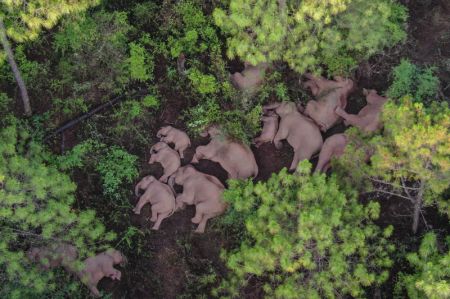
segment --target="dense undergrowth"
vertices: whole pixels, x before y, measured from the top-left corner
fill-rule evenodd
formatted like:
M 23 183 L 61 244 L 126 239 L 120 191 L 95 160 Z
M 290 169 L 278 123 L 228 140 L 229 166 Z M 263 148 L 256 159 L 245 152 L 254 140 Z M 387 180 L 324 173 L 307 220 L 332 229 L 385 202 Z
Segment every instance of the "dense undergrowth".
M 85 298 L 88 292 L 62 270 L 44 271 L 27 261 L 24 252 L 31 247 L 62 241 L 76 245 L 80 252 L 79 260 L 109 247 L 120 249 L 128 258 L 120 288 L 113 293 L 121 297 L 206 298 L 213 296 L 240 297 L 315 298 L 370 297 L 380 293 L 387 298 L 450 298 L 449 221 L 450 146 L 449 141 L 450 115 L 444 93 L 449 83 L 439 79 L 439 75 L 450 71 L 450 56 L 432 65 L 422 65 L 401 54 L 383 70 L 382 93 L 390 99 L 383 116 L 384 130 L 368 136 L 352 128 L 349 154 L 334 163 L 334 175 L 310 174 L 310 163 L 301 163 L 297 174 L 290 174 L 284 169 L 266 181 L 230 181 L 224 197 L 229 203 L 228 213 L 214 222 L 209 235 L 193 237 L 184 230 L 172 229 L 167 234 L 151 232 L 130 218 L 133 183 L 149 170 L 146 159 L 156 131 L 161 125 L 172 124 L 186 130 L 193 140 L 209 125 L 218 123 L 233 139 L 249 144 L 259 132 L 263 104 L 278 101 L 306 102 L 309 96 L 299 85 L 298 80 L 304 71 L 320 72 L 327 76 L 340 75 L 359 78 L 363 64 L 384 59 L 390 50 L 409 46 L 411 20 L 405 5 L 389 0 L 296 1 L 238 0 L 206 1 L 194 0 L 172 1 L 59 1 L 59 9 L 34 1 L 4 1 L 0 6 L 0 16 L 14 51 L 14 57 L 28 91 L 33 115 L 25 117 L 15 78 L 4 52 L 0 54 L 0 298 Z M 418 208 L 420 225 L 417 235 L 394 224 L 379 225 L 377 220 L 384 217 L 380 202 L 405 199 L 409 209 Z M 242 71 L 244 62 L 270 64 L 263 84 L 257 92 L 239 92 L 229 81 L 230 73 Z M 118 96 L 121 100 L 60 135 L 47 138 L 53 130 Z M 210 238 L 223 247 L 220 256 L 198 254 L 196 247 L 202 238 Z M 166 276 L 181 275 L 181 285 L 170 295 L 164 285 L 177 284 Z M 437 227 L 427 224 L 427 211 L 444 219 Z M 168 249 L 157 256 L 152 242 Z M 371 163 L 364 163 L 367 150 L 373 153 Z M 409 228 L 412 217 L 401 219 Z

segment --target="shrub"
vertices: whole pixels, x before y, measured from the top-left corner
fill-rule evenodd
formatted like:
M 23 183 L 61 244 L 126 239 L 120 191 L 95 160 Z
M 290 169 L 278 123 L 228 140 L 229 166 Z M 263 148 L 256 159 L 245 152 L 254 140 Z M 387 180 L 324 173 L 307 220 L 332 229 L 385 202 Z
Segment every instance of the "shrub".
M 331 73 L 340 73 L 354 67 L 359 60 L 366 58 L 387 46 L 391 46 L 405 39 L 406 35 L 403 29 L 403 25 L 406 20 L 406 8 L 392 1 L 386 0 L 367 1 L 361 0 L 333 1 L 300 1 L 288 4 L 284 1 L 254 0 L 231 0 L 226 10 L 217 8 L 213 14 L 216 23 L 228 37 L 227 42 L 228 47 L 227 54 L 230 58 L 238 57 L 255 65 L 259 63 L 282 60 L 288 63 L 291 68 L 298 72 L 302 73 L 308 69 L 319 71 L 322 65 L 326 66 Z
M 423 69 L 416 65 L 412 64 L 409 60 L 403 59 L 400 64 L 392 70 L 393 81 L 388 91 L 388 96 L 394 99 L 399 99 L 406 95 L 410 95 L 414 101 L 427 102 L 431 102 L 436 96 L 440 83 L 438 77 L 434 75 L 435 69 L 431 67 Z
M 193 68 L 192 68 L 188 70 L 188 77 L 194 89 L 201 95 L 212 94 L 216 93 L 218 90 L 218 85 L 216 81 L 215 77 L 209 74 L 204 74 L 197 69 Z
M 446 250 L 440 250 L 435 233 L 431 232 L 424 236 L 418 252 L 409 253 L 406 258 L 415 271 L 411 274 L 403 273 L 399 273 L 399 280 L 396 286 L 397 293 L 401 292 L 401 290 L 406 289 L 409 298 L 414 299 L 426 298 L 435 299 L 450 298 L 450 237 L 447 237 Z
M 146 50 L 141 44 L 135 43 L 129 43 L 130 51 L 130 56 L 129 60 L 130 68 L 130 74 L 131 78 L 142 82 L 146 81 L 153 80 L 153 73 L 154 65 L 153 58 Z
M 286 169 L 272 176 L 267 182 L 240 181 L 234 180 L 229 182 L 229 187 L 224 193 L 224 198 L 230 205 L 230 209 L 244 215 L 240 218 L 244 221 L 242 228 L 246 235 L 237 249 L 221 253 L 230 271 L 229 276 L 222 283 L 218 291 L 230 297 L 237 297 L 241 288 L 246 286 L 250 279 L 255 279 L 261 282 L 265 296 L 279 298 L 333 298 L 348 294 L 354 297 L 363 297 L 365 287 L 384 282 L 388 276 L 387 268 L 392 264 L 388 254 L 395 248 L 385 239 L 391 235 L 392 226 L 382 230 L 371 222 L 379 217 L 379 203 L 371 202 L 365 206 L 359 204 L 355 192 L 344 193 L 338 186 L 336 177 L 327 178 L 323 173 L 310 175 L 311 165 L 307 160 L 299 165 L 297 174 L 288 174 Z
M 31 140 L 29 133 L 13 125 L 0 130 L 0 232 L 1 236 L 0 245 L 0 281 L 2 285 L 0 293 L 5 298 L 27 298 L 38 297 L 44 293 L 53 293 L 70 285 L 61 286 L 62 281 L 57 276 L 54 271 L 41 271 L 25 257 L 25 251 L 32 246 L 44 246 L 59 242 L 66 242 L 77 247 L 80 260 L 98 250 L 106 249 L 106 244 L 115 238 L 114 234 L 106 231 L 104 226 L 98 219 L 93 210 L 79 211 L 74 208 L 76 186 L 68 176 L 58 170 L 51 162 L 51 155 L 37 143 Z
M 366 190 L 383 193 L 389 196 L 393 195 L 411 202 L 414 206 L 413 222 L 412 229 L 417 232 L 421 210 L 424 206 L 437 205 L 441 212 L 450 215 L 450 204 L 443 194 L 450 185 L 450 142 L 449 138 L 450 120 L 450 112 L 447 103 L 435 103 L 427 109 L 422 103 L 413 103 L 409 97 L 404 97 L 399 103 L 387 102 L 383 109 L 382 120 L 385 128 L 381 134 L 372 136 L 367 136 L 354 129 L 349 131 L 349 143 L 343 157 L 338 160 L 338 166 L 345 172 L 340 177 L 349 179 L 354 186 L 358 182 L 363 183 Z M 365 163 L 366 157 L 371 152 L 370 164 Z

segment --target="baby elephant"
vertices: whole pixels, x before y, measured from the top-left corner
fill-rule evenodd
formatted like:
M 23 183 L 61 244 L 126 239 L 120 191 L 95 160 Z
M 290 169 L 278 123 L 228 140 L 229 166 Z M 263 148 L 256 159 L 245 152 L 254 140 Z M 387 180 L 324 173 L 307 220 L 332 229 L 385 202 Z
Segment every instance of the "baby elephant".
M 163 126 L 157 133 L 157 137 L 160 138 L 160 141 L 170 144 L 173 143 L 174 145 L 174 149 L 179 152 L 181 159 L 184 159 L 184 152 L 191 144 L 190 139 L 186 133 L 178 129 L 174 128 L 171 126 Z
M 169 186 L 158 181 L 152 176 L 146 176 L 136 185 L 135 190 L 135 194 L 138 195 L 140 189 L 145 190 L 144 194 L 140 197 L 139 201 L 136 206 L 133 210 L 134 213 L 139 215 L 143 206 L 148 203 L 152 204 L 151 209 L 152 215 L 150 221 L 155 222 L 155 224 L 151 229 L 158 230 L 161 224 L 162 220 L 172 215 L 175 210 L 175 200 L 174 193 Z
M 113 249 L 111 249 L 92 257 L 87 258 L 84 262 L 84 267 L 79 271 L 75 271 L 75 273 L 84 284 L 87 285 L 93 296 L 98 297 L 101 295 L 97 287 L 98 282 L 104 277 L 108 277 L 114 280 L 121 280 L 121 272 L 112 266 L 119 264 L 124 265 L 127 259 L 118 251 Z
M 230 76 L 231 81 L 235 87 L 242 91 L 247 91 L 251 92 L 255 91 L 258 86 L 263 82 L 266 69 L 268 68 L 268 63 L 261 63 L 255 66 L 245 63 L 245 69 L 241 73 L 237 72 Z
M 349 114 L 339 107 L 336 108 L 336 113 L 343 118 L 346 125 L 352 125 L 357 127 L 361 130 L 367 133 L 376 131 L 381 128 L 380 115 L 382 111 L 383 106 L 388 99 L 377 94 L 377 90 L 368 90 L 364 89 L 363 92 L 366 97 L 367 105 L 361 109 L 357 115 Z
M 202 159 L 207 159 L 218 163 L 227 171 L 229 179 L 245 179 L 251 177 L 256 177 L 258 173 L 258 167 L 254 155 L 250 148 L 246 145 L 232 141 L 232 140 L 220 134 L 220 130 L 214 126 L 211 126 L 203 136 L 211 135 L 211 140 L 209 144 L 205 146 L 200 146 L 196 148 L 196 151 L 191 163 L 197 163 Z
M 179 185 L 183 186 L 183 193 L 178 195 L 176 199 L 177 208 L 182 208 L 185 204 L 197 206 L 195 216 L 191 220 L 194 224 L 199 224 L 195 232 L 198 233 L 203 233 L 208 219 L 215 217 L 224 213 L 226 209 L 226 205 L 222 198 L 222 194 L 224 187 L 220 181 L 216 177 L 199 172 L 191 164 L 178 169 L 176 173 L 170 178 L 169 182 L 173 185 L 174 182 Z
M 272 111 L 268 111 L 266 116 L 262 116 L 261 121 L 264 123 L 262 131 L 260 136 L 254 139 L 255 146 L 258 147 L 264 143 L 269 142 L 273 142 L 273 140 L 278 130 L 279 122 L 279 117 Z
M 347 137 L 342 133 L 333 135 L 326 139 L 321 150 L 319 155 L 319 159 L 316 167 L 315 172 L 325 172 L 329 169 L 330 165 L 331 159 L 335 157 L 339 157 L 343 155 L 345 148 L 347 144 Z
M 46 270 L 55 268 L 61 266 L 63 266 L 66 270 L 70 270 L 72 265 L 76 260 L 78 256 L 78 252 L 75 246 L 63 243 L 58 244 L 54 244 L 46 247 L 34 247 L 30 249 L 27 253 L 28 258 L 33 262 L 39 263 L 42 268 Z
M 335 111 L 337 106 L 345 109 L 347 102 L 347 97 L 354 88 L 354 82 L 351 80 L 336 76 L 334 81 L 332 80 L 328 80 L 320 76 L 316 77 L 311 74 L 304 74 L 310 80 L 302 84 L 307 88 L 310 88 L 313 95 L 316 97 L 317 101 L 313 100 L 308 102 L 304 111 L 305 115 L 313 119 L 322 131 L 326 131 L 338 122 L 340 118 Z
M 169 147 L 167 143 L 161 142 L 157 142 L 151 149 L 151 157 L 148 163 L 151 164 L 158 162 L 163 166 L 164 172 L 159 180 L 162 182 L 167 182 L 168 177 L 174 173 L 181 165 L 180 156 L 176 151 Z

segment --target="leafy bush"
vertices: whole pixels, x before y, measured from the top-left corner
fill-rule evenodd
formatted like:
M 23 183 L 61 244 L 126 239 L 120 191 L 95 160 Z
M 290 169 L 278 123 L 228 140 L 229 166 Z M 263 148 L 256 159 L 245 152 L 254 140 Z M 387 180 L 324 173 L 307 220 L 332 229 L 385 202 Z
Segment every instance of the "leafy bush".
M 424 298 L 435 299 L 450 298 L 450 237 L 447 238 L 446 250 L 440 250 L 435 233 L 431 232 L 424 236 L 418 252 L 409 253 L 406 257 L 410 265 L 414 268 L 415 272 L 411 274 L 403 273 L 399 273 L 399 280 L 396 286 L 397 293 L 401 293 L 401 290 L 406 289 L 409 298 L 414 299 L 419 299 Z
M 135 43 L 129 43 L 130 51 L 130 56 L 129 60 L 130 68 L 130 74 L 131 78 L 142 82 L 152 80 L 153 78 L 153 73 L 154 65 L 153 58 L 146 50 L 141 44 Z
M 356 186 L 358 182 L 363 183 L 364 189 L 391 195 L 408 200 L 414 205 L 413 226 L 413 231 L 416 232 L 421 210 L 424 206 L 437 205 L 441 212 L 450 215 L 450 203 L 443 195 L 450 185 L 450 142 L 449 138 L 450 120 L 450 110 L 447 103 L 434 102 L 432 106 L 427 108 L 421 103 L 413 103 L 409 97 L 404 97 L 399 103 L 387 102 L 383 109 L 382 120 L 384 124 L 384 130 L 380 135 L 366 136 L 357 130 L 347 131 L 350 140 L 343 157 L 338 160 L 338 165 L 344 172 L 340 177 L 349 179 L 349 184 Z M 365 162 L 369 153 L 371 154 L 370 165 Z
M 192 85 L 195 90 L 202 95 L 211 94 L 216 93 L 218 90 L 218 85 L 214 76 L 208 74 L 204 74 L 197 69 L 193 68 L 192 68 L 188 70 L 188 77 L 191 82 Z
M 393 77 L 393 82 L 388 91 L 388 96 L 394 99 L 398 99 L 406 95 L 410 95 L 414 101 L 427 102 L 431 102 L 436 96 L 440 83 L 438 77 L 434 75 L 435 68 L 429 67 L 424 69 L 412 64 L 409 60 L 403 59 L 399 65 L 393 69 L 392 73 Z
M 391 226 L 383 231 L 371 222 L 378 218 L 380 209 L 378 203 L 371 202 L 365 206 L 360 204 L 354 192 L 345 193 L 338 186 L 336 177 L 327 178 L 323 173 L 310 175 L 311 165 L 307 160 L 299 165 L 298 174 L 288 174 L 286 169 L 272 176 L 267 182 L 240 181 L 234 180 L 229 183 L 229 187 L 224 193 L 224 199 L 230 203 L 230 209 L 242 214 L 243 226 L 246 236 L 237 249 L 222 253 L 222 257 L 230 270 L 229 276 L 222 283 L 218 291 L 230 297 L 237 297 L 241 288 L 246 286 L 251 278 L 256 279 L 262 283 L 265 296 L 279 298 L 333 298 L 349 294 L 354 297 L 363 297 L 365 287 L 384 282 L 388 276 L 388 268 L 393 264 L 388 254 L 395 249 L 386 239 L 392 232 Z
M 325 65 L 331 73 L 339 73 L 347 71 L 361 59 L 366 58 L 387 46 L 391 46 L 405 39 L 406 35 L 403 29 L 403 25 L 406 20 L 406 8 L 392 1 L 386 0 L 367 1 L 363 0 L 333 1 L 300 1 L 288 4 L 284 1 L 256 0 L 231 0 L 226 10 L 217 8 L 213 14 L 216 23 L 228 37 L 227 42 L 228 46 L 227 55 L 231 58 L 238 57 L 255 65 L 259 63 L 282 60 L 288 63 L 291 68 L 298 72 L 302 73 L 307 70 L 320 70 L 321 66 Z
M 58 242 L 66 242 L 77 247 L 80 259 L 106 248 L 106 244 L 115 238 L 115 233 L 107 232 L 93 210 L 77 211 L 74 207 L 76 186 L 69 177 L 52 165 L 50 154 L 38 144 L 30 139 L 30 134 L 12 125 L 0 131 L 0 232 L 1 236 L 0 245 L 0 281 L 2 285 L 0 292 L 3 298 L 31 298 L 43 293 L 52 293 L 63 287 L 54 271 L 41 271 L 25 257 L 25 252 L 32 246 L 44 246 Z

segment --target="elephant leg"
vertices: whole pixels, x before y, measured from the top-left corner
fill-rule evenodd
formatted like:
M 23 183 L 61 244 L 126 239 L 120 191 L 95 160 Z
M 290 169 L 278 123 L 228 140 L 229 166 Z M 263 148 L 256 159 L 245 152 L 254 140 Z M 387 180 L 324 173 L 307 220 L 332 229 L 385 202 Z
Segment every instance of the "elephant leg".
M 325 172 L 325 168 L 328 163 L 329 165 L 330 158 L 331 160 L 332 153 L 330 150 L 325 147 L 328 144 L 325 144 L 319 155 L 319 159 L 317 165 L 315 169 L 315 172 Z
M 349 114 L 339 107 L 337 107 L 335 111 L 337 115 L 338 115 L 344 119 L 346 125 L 359 126 L 361 123 L 361 117 L 357 116 L 359 115 Z
M 274 144 L 277 149 L 281 149 L 282 147 L 281 139 L 282 140 L 283 140 L 287 138 L 288 132 L 287 128 L 283 127 L 285 126 L 280 125 L 280 126 L 277 133 L 274 138 L 273 141 Z
M 138 203 L 134 209 L 133 210 L 134 213 L 138 215 L 139 215 L 143 206 L 149 201 L 146 197 L 142 196 L 141 197 L 138 202 Z
M 203 217 L 200 222 L 196 230 L 195 229 L 195 233 L 204 233 L 208 219 L 212 218 L 216 216 L 216 214 L 204 214 Z
M 101 295 L 98 289 L 97 290 L 97 285 L 90 284 L 89 283 L 88 288 L 91 292 L 94 297 L 96 297 L 96 298 L 101 296 Z
M 200 204 L 196 205 L 196 211 L 195 215 L 191 220 L 191 222 L 196 224 L 200 223 L 203 217 L 205 212 L 205 208 L 203 204 Z
M 152 217 L 151 215 L 150 221 L 153 222 L 157 221 L 158 212 L 165 206 L 161 203 L 157 203 L 157 204 L 152 205 L 151 209 Z
M 154 230 L 158 230 L 161 224 L 162 220 L 163 220 L 169 216 L 170 214 L 170 212 L 168 212 L 164 213 L 158 214 L 157 219 L 153 227 L 151 228 Z
M 300 161 L 307 159 L 309 159 L 309 157 L 303 153 L 299 151 L 295 151 L 294 154 L 293 160 L 289 169 L 292 171 L 294 171 L 296 170 L 298 165 Z

